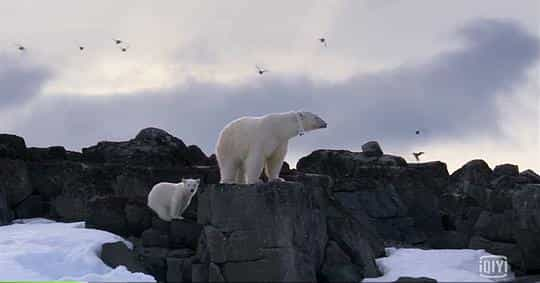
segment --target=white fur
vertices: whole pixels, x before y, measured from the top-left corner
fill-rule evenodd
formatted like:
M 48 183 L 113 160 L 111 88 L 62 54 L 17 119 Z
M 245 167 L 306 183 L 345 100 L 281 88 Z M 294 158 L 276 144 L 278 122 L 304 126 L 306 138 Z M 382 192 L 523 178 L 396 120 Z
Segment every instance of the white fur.
M 304 132 L 327 127 L 326 122 L 316 115 L 309 112 L 288 112 L 271 114 L 260 117 L 242 117 L 227 124 L 221 132 L 216 145 L 216 154 L 221 176 L 221 183 L 251 184 L 260 182 L 259 178 L 264 168 L 269 181 L 283 181 L 278 177 L 286 154 L 289 139 Z
M 193 197 L 196 193 L 198 189 L 199 183 L 199 179 L 182 179 L 182 182 L 178 183 L 172 183 L 162 182 L 155 185 L 148 195 L 147 205 L 158 214 L 159 218 L 165 221 L 170 221 L 173 219 L 183 219 L 182 214 L 189 205 Z

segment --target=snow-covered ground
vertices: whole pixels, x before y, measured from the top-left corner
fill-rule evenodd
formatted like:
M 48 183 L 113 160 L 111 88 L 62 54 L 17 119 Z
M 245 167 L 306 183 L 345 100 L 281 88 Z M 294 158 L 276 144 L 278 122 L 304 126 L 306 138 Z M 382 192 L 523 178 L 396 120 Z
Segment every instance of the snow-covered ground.
M 491 282 L 495 280 L 486 278 L 480 276 L 479 267 L 480 257 L 491 255 L 483 250 L 473 250 L 467 249 L 455 250 L 427 250 L 404 248 L 399 249 L 393 248 L 386 248 L 387 256 L 376 260 L 378 266 L 384 274 L 382 277 L 372 278 L 367 278 L 362 282 L 392 282 L 403 276 L 412 277 L 427 277 L 435 279 L 440 282 Z M 507 280 L 513 278 L 513 274 L 509 273 L 509 277 L 504 279 Z
M 0 227 L 0 281 L 48 281 L 53 280 L 68 281 L 96 281 L 133 282 L 137 281 L 156 282 L 152 276 L 140 273 L 132 273 L 122 266 L 113 269 L 104 264 L 98 256 L 103 243 L 119 241 L 125 241 L 120 237 L 107 232 L 93 229 L 86 229 L 83 222 L 73 223 L 59 223 L 43 219 L 30 219 L 19 221 L 15 224 Z

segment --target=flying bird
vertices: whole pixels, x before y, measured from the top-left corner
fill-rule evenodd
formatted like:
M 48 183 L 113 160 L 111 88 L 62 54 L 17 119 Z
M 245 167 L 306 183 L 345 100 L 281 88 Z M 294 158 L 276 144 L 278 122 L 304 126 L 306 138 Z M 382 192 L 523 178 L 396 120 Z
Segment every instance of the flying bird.
M 415 133 L 417 135 L 421 134 L 420 133 L 420 130 L 416 130 Z
M 327 47 L 327 43 L 326 38 L 322 37 L 324 38 L 320 38 L 318 39 L 321 43 L 322 45 L 323 43 L 324 47 Z
M 265 69 L 256 65 L 257 71 L 258 69 L 258 74 L 261 75 L 262 75 L 266 72 L 267 72 L 269 71 Z
M 85 47 L 81 45 L 79 45 L 79 50 L 82 51 L 86 48 Z
M 15 45 L 19 51 L 25 51 L 26 49 L 23 45 L 17 44 L 15 44 Z
M 424 154 L 424 152 L 414 152 L 412 153 L 416 160 L 419 161 L 420 161 L 420 156 Z
M 123 40 L 119 39 L 113 39 L 114 42 L 116 42 L 114 43 L 118 45 L 123 43 Z
M 126 46 L 121 46 L 120 49 L 122 52 L 127 52 L 127 50 L 131 47 L 128 45 L 124 45 Z

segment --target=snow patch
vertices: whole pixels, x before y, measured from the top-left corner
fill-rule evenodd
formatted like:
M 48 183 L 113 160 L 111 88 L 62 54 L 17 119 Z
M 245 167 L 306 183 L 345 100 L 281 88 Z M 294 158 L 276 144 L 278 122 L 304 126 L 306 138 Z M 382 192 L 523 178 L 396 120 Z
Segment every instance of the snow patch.
M 57 280 L 133 282 L 156 282 L 152 276 L 141 273 L 132 273 L 122 266 L 113 269 L 107 266 L 98 256 L 104 243 L 123 241 L 132 249 L 132 244 L 120 237 L 109 232 L 85 228 L 84 222 L 66 223 L 60 223 L 41 218 L 17 220 L 13 224 L 0 227 L 0 265 L 2 269 L 0 281 L 44 281 Z
M 366 278 L 362 282 L 392 282 L 403 276 L 412 277 L 427 277 L 435 279 L 439 282 L 493 282 L 493 279 L 485 278 L 480 276 L 479 267 L 480 256 L 492 255 L 483 250 L 459 249 L 447 249 L 427 250 L 407 248 L 386 248 L 387 257 L 380 258 L 376 259 L 376 263 L 384 275 L 376 278 Z M 509 276 L 505 280 L 513 279 L 513 274 L 509 272 Z

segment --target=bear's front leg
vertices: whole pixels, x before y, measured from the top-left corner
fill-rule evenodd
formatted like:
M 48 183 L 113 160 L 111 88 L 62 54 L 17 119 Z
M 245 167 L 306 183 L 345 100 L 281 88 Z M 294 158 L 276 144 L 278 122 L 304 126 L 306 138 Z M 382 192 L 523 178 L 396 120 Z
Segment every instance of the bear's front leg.
M 254 151 L 253 153 L 249 154 L 248 158 L 244 161 L 244 169 L 246 176 L 246 184 L 253 184 L 263 182 L 259 178 L 262 172 L 264 165 L 264 159 L 261 151 Z
M 278 176 L 281 170 L 285 156 L 287 151 L 288 143 L 284 143 L 278 147 L 266 161 L 265 172 L 268 178 L 269 182 L 282 181 L 286 181 Z

